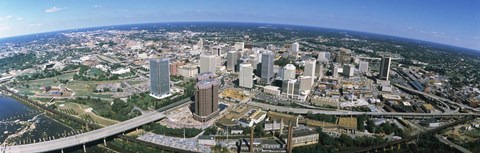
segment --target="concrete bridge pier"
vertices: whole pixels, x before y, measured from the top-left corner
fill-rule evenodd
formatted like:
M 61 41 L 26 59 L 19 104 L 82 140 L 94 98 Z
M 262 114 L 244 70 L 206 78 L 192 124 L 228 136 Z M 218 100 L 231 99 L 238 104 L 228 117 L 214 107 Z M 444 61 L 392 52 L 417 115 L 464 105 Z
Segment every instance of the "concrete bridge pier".
M 103 140 L 105 146 L 107 146 L 106 139 L 105 137 Z
M 64 153 L 63 147 L 61 150 L 61 153 Z
M 84 153 L 86 153 L 86 146 L 84 142 L 83 147 Z

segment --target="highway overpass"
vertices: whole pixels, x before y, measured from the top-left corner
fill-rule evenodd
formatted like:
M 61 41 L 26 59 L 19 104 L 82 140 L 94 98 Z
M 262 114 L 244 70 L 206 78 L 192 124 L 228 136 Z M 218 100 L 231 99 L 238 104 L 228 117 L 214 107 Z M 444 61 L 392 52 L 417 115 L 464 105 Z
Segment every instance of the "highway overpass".
M 470 113 L 413 113 L 391 112 L 361 112 L 341 110 L 332 111 L 326 110 L 309 109 L 303 108 L 296 108 L 280 106 L 256 102 L 251 102 L 246 103 L 251 106 L 259 107 L 265 110 L 271 110 L 279 112 L 289 112 L 297 114 L 309 114 L 307 113 L 316 114 L 323 114 L 339 116 L 354 116 L 365 115 L 373 117 L 387 117 L 385 118 L 391 117 L 414 118 L 433 118 L 452 117 L 471 116 L 475 116 L 480 117 L 480 114 Z
M 430 98 L 441 101 L 446 102 L 452 105 L 454 105 L 461 108 L 466 108 L 472 111 L 476 112 L 480 112 L 480 109 L 478 108 L 474 108 L 461 104 L 454 102 L 448 99 L 431 94 L 425 93 L 408 87 L 398 84 L 392 84 L 395 86 L 403 90 L 405 90 L 409 92 L 411 92 L 415 94 L 419 94 L 427 97 Z
M 91 131 L 84 133 L 63 138 L 56 139 L 48 141 L 40 142 L 29 144 L 18 145 L 12 146 L 0 146 L 0 153 L 24 153 L 43 152 L 47 152 L 59 150 L 62 150 L 66 148 L 83 145 L 84 151 L 86 151 L 85 144 L 91 142 L 104 139 L 104 140 L 109 137 L 124 133 L 124 132 L 141 126 L 147 124 L 163 119 L 165 116 L 164 112 L 182 105 L 187 103 L 190 99 L 183 99 L 183 100 L 176 102 L 165 107 L 159 110 L 147 113 L 129 120 L 122 122 L 103 128 Z

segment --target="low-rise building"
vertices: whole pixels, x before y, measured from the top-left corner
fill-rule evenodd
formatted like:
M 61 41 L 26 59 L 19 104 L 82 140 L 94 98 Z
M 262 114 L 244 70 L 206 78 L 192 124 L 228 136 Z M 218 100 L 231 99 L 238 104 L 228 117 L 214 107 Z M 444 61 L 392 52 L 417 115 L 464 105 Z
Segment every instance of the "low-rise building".
M 209 136 L 201 135 L 203 136 L 199 136 L 198 139 L 198 144 L 210 146 L 215 146 L 216 144 L 215 140 L 213 136 Z
M 311 129 L 307 128 L 301 128 L 293 130 L 292 137 L 293 147 L 297 147 L 302 146 L 313 144 L 317 144 L 319 140 L 319 134 L 315 131 Z M 286 134 L 283 134 L 279 137 L 286 143 L 284 144 L 288 144 L 288 133 L 284 133 Z
M 265 86 L 264 88 L 264 92 L 268 94 L 275 95 L 277 96 L 281 94 L 280 93 L 279 87 L 273 86 Z
M 177 70 L 177 74 L 184 77 L 190 78 L 194 77 L 198 74 L 198 70 L 197 66 L 193 65 L 182 65 L 184 66 L 179 66 Z
M 339 104 L 339 99 L 328 97 L 313 96 L 311 99 L 311 103 L 314 105 L 319 106 L 328 106 L 337 108 Z

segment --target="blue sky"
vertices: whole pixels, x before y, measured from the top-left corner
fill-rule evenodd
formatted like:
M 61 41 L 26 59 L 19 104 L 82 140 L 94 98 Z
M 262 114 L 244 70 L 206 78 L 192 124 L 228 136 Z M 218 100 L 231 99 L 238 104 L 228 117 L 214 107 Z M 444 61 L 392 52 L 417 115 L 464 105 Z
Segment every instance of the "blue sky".
M 337 0 L 333 1 L 307 0 L 213 0 L 206 1 L 194 0 L 94 0 L 0 0 L 0 38 L 33 33 L 88 27 L 136 23 L 198 21 L 227 21 L 273 23 L 304 25 L 361 31 L 398 36 L 436 42 L 480 50 L 480 0 Z

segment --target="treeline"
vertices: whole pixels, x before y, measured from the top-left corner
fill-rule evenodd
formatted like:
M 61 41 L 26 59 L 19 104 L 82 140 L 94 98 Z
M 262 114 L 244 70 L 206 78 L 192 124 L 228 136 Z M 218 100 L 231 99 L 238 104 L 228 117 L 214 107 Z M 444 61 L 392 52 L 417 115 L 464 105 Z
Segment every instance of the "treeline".
M 366 147 L 377 144 L 384 143 L 386 140 L 381 137 L 375 137 L 361 136 L 355 138 L 355 139 L 345 134 L 340 135 L 340 137 L 336 138 L 332 137 L 326 133 L 321 130 L 321 128 L 316 129 L 319 133 L 319 137 L 320 139 L 318 144 L 312 145 L 303 146 L 299 147 L 295 147 L 292 152 L 299 153 L 324 153 L 339 152 L 341 148 L 354 147 Z
M 113 106 L 112 104 L 111 106 L 109 101 L 105 101 L 98 98 L 90 98 L 89 96 L 86 98 L 77 97 L 76 99 L 69 101 L 75 103 L 87 105 L 93 108 L 93 112 L 98 115 L 108 118 L 120 121 L 124 121 L 135 117 L 141 115 L 140 112 L 136 111 L 132 111 L 133 107 L 134 107 L 132 103 L 127 103 L 122 101 L 118 98 L 113 99 Z
M 50 69 L 47 69 L 40 72 L 38 72 L 28 75 L 22 75 L 17 77 L 18 80 L 20 81 L 24 81 L 40 79 L 54 77 L 62 74 L 62 73 L 54 69 L 48 70 Z
M 195 136 L 199 134 L 202 130 L 193 128 L 180 128 L 176 129 L 172 128 L 169 128 L 158 123 L 153 123 L 151 124 L 143 125 L 142 128 L 143 129 L 147 131 L 151 131 L 154 133 L 168 136 L 179 137 L 183 137 L 185 131 L 185 137 L 190 138 Z

